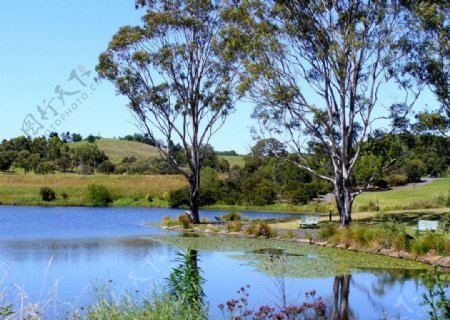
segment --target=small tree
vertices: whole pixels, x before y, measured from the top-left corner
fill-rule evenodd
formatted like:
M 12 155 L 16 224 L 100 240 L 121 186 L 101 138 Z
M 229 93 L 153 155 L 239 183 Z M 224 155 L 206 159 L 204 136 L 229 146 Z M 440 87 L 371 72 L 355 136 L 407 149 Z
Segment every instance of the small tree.
M 223 23 L 218 13 L 220 1 L 190 0 L 186 1 L 164 0 L 153 1 L 147 0 L 138 0 L 135 7 L 147 9 L 143 19 L 143 25 L 134 27 L 128 26 L 122 27 L 109 44 L 108 50 L 100 55 L 99 63 L 96 69 L 101 77 L 110 80 L 115 86 L 118 93 L 127 96 L 130 101 L 129 106 L 141 127 L 166 161 L 188 180 L 190 188 L 190 206 L 193 223 L 199 223 L 199 199 L 201 162 L 205 148 L 210 138 L 224 122 L 227 116 L 234 107 L 232 91 L 235 83 L 234 78 L 236 73 L 232 68 L 232 60 L 223 60 L 219 57 L 222 50 L 218 35 Z M 174 154 L 173 142 L 180 143 L 183 161 Z

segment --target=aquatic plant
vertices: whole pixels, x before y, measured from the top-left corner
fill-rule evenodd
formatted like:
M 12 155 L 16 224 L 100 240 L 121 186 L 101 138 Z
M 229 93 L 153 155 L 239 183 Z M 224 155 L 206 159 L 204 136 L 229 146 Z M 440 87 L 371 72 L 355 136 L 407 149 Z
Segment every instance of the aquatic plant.
M 422 300 L 421 304 L 429 307 L 430 308 L 428 313 L 431 320 L 448 319 L 450 318 L 450 296 L 446 296 L 446 292 L 450 284 L 449 278 L 443 275 L 438 268 L 435 268 L 434 272 L 430 273 L 425 273 L 421 276 L 421 280 L 422 284 L 426 287 L 427 291 L 422 295 Z
M 198 254 L 196 250 L 188 249 L 183 252 L 177 252 L 177 258 L 174 260 L 180 264 L 177 267 L 173 268 L 171 273 L 167 279 L 169 289 L 171 294 L 183 303 L 192 307 L 196 306 L 200 309 L 204 303 L 203 299 L 205 295 L 203 291 L 202 285 L 205 281 L 201 274 L 201 270 L 198 264 Z

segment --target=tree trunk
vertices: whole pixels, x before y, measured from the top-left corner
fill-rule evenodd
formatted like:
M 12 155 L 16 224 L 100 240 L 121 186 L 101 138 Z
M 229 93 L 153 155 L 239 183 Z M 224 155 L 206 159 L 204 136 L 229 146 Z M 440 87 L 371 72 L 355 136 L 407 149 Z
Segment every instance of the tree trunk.
M 351 185 L 349 180 L 344 180 L 339 183 L 335 184 L 334 189 L 335 187 L 334 194 L 335 192 L 336 203 L 340 218 L 340 223 L 341 227 L 347 227 L 351 224 L 352 220 L 351 216 L 352 210 L 353 198 L 351 192 Z
M 190 184 L 190 210 L 191 212 L 189 216 L 190 220 L 190 222 L 194 224 L 198 224 L 200 223 L 199 212 L 199 186 L 198 188 L 199 183 L 197 183 L 196 179 L 191 179 Z

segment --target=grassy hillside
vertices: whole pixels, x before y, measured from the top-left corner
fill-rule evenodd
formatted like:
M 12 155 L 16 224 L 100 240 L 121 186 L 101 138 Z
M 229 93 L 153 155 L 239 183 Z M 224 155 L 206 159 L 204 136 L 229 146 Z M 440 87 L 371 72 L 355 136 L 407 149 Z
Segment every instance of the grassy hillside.
M 149 158 L 159 156 L 158 151 L 153 147 L 142 143 L 131 141 L 115 139 L 100 139 L 95 142 L 100 150 L 104 152 L 109 158 L 113 163 L 120 163 L 124 157 L 129 157 L 133 156 L 139 160 L 145 160 Z M 80 141 L 82 142 L 71 143 L 70 146 L 72 148 L 76 148 L 84 144 L 89 143 L 86 141 Z
M 139 160 L 146 160 L 150 158 L 159 156 L 157 149 L 144 143 L 117 139 L 103 138 L 105 139 L 96 140 L 95 142 L 100 150 L 104 152 L 113 163 L 117 164 L 121 162 L 124 157 L 129 157 L 133 156 Z M 230 167 L 237 165 L 243 168 L 244 164 L 244 160 L 243 156 L 219 156 L 225 159 L 230 163 Z M 86 141 L 80 141 L 82 142 L 71 143 L 69 148 L 76 148 L 89 142 Z
M 110 190 L 115 198 L 118 199 L 116 205 L 147 206 L 150 204 L 142 202 L 148 194 L 149 196 L 162 198 L 165 192 L 177 189 L 186 184 L 185 179 L 181 176 L 164 176 L 160 175 L 148 176 L 113 176 L 99 175 L 85 176 L 74 174 L 38 175 L 31 174 L 23 175 L 10 175 L 0 174 L 0 203 L 6 205 L 49 205 L 41 201 L 39 191 L 42 186 L 47 186 L 55 190 L 57 198 L 51 205 L 69 205 L 73 206 L 86 205 L 86 194 L 87 186 L 91 184 L 103 184 Z M 133 201 L 141 201 L 140 203 L 124 203 L 131 199 L 139 199 Z M 63 192 L 69 195 L 68 199 L 62 199 Z
M 245 162 L 244 161 L 244 156 L 219 156 L 219 157 L 224 159 L 228 161 L 230 165 L 230 168 L 236 165 L 240 167 L 244 167 Z
M 376 192 L 364 193 L 358 196 L 355 201 L 356 207 L 366 206 L 370 204 L 378 204 L 382 210 L 388 210 L 405 209 L 406 206 L 413 210 L 416 207 L 420 208 L 435 207 L 436 202 L 439 202 L 438 197 L 448 197 L 450 190 L 450 177 L 446 177 L 415 188 L 411 188 L 398 190 L 393 190 L 381 192 Z

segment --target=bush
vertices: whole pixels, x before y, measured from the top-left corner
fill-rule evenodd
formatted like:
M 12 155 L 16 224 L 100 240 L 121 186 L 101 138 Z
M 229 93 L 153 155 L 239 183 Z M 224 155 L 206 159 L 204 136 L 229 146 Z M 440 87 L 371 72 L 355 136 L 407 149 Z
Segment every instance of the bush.
M 407 177 L 403 175 L 397 174 L 393 174 L 386 177 L 386 180 L 391 187 L 397 186 L 401 186 L 406 184 L 407 182 Z
M 240 232 L 242 227 L 242 225 L 240 221 L 233 221 L 231 222 L 226 224 L 225 226 L 227 231 L 230 232 Z
M 164 216 L 162 219 L 162 224 L 167 227 L 171 227 L 177 225 L 178 225 L 178 221 L 174 220 L 170 217 L 168 216 Z
M 221 216 L 221 220 L 226 221 L 241 221 L 241 214 L 237 212 L 230 212 Z
M 48 202 L 52 201 L 56 199 L 56 194 L 54 190 L 48 187 L 41 187 L 40 190 L 40 194 L 42 198 L 43 201 L 47 201 Z
M 190 221 L 188 216 L 185 214 L 183 214 L 178 216 L 178 221 L 180 225 L 183 229 L 188 229 L 192 228 L 192 225 Z
M 319 230 L 319 238 L 321 239 L 325 239 L 325 240 L 330 238 L 335 235 L 338 231 L 336 227 L 337 226 L 332 225 L 330 226 L 328 226 Z
M 99 164 L 97 168 L 97 172 L 101 173 L 110 174 L 114 173 L 116 168 L 116 166 L 109 160 L 104 160 L 103 162 Z
M 294 234 L 292 231 L 288 231 L 285 233 L 280 235 L 281 238 L 286 239 L 293 239 L 295 235 Z
M 246 233 L 249 234 L 257 236 L 261 236 L 267 238 L 275 237 L 276 235 L 276 231 L 271 228 L 270 225 L 264 222 L 261 222 L 257 224 L 251 223 L 246 230 Z
M 108 206 L 113 200 L 111 193 L 104 185 L 100 185 L 92 184 L 88 186 L 87 193 L 89 202 L 94 206 L 105 207 L 103 206 Z
M 428 232 L 423 235 L 411 241 L 411 252 L 417 255 L 423 255 L 433 251 L 432 253 L 440 254 L 444 254 L 448 255 L 450 252 L 450 242 L 441 235 L 436 234 L 431 232 Z
M 186 187 L 187 188 L 182 188 L 177 190 L 171 191 L 168 196 L 168 203 L 171 208 L 189 207 L 190 201 L 189 189 Z

